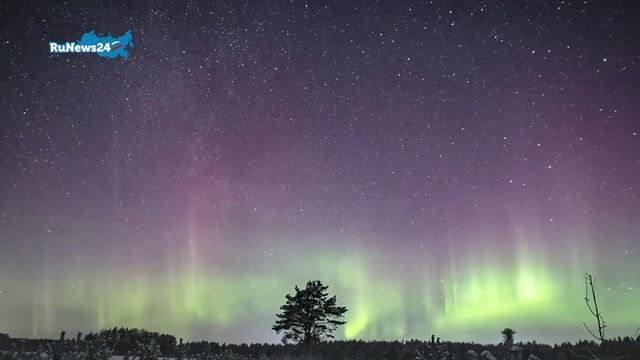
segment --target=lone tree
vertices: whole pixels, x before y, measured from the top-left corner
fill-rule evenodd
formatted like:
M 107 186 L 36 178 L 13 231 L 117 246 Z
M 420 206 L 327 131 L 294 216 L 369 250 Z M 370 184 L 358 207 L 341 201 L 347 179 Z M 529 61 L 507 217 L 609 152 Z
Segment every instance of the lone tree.
M 323 285 L 319 280 L 307 282 L 306 287 L 302 290 L 295 286 L 295 295 L 286 294 L 286 303 L 280 307 L 282 313 L 277 314 L 278 319 L 272 328 L 278 333 L 283 332 L 283 343 L 302 343 L 306 346 L 320 342 L 323 337 L 333 338 L 332 332 L 347 322 L 340 320 L 348 308 L 336 306 L 336 296 L 330 297 L 327 292 L 328 286 Z
M 514 335 L 516 331 L 510 328 L 506 328 L 500 333 L 502 333 L 504 340 L 504 345 L 508 347 L 512 346 L 514 342 Z

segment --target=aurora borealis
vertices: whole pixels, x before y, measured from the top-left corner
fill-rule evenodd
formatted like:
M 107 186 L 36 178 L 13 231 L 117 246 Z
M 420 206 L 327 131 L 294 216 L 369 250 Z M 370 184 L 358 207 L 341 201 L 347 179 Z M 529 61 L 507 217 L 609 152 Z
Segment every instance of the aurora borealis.
M 632 2 L 452 2 L 210 2 L 149 1 L 113 4 L 1 4 L 0 165 L 0 332 L 27 337 L 57 337 L 60 330 L 89 332 L 112 326 L 142 327 L 190 339 L 226 342 L 278 342 L 271 326 L 286 293 L 310 279 L 321 279 L 349 310 L 338 339 L 426 339 L 433 333 L 444 339 L 497 343 L 502 328 L 513 327 L 519 339 L 555 342 L 588 338 L 581 322 L 592 321 L 584 304 L 583 273 L 593 273 L 609 336 L 632 335 L 640 325 L 640 45 L 639 4 Z M 131 29 L 134 45 L 127 62 L 77 54 L 48 54 L 47 42 L 71 40 L 86 32 L 121 34 Z

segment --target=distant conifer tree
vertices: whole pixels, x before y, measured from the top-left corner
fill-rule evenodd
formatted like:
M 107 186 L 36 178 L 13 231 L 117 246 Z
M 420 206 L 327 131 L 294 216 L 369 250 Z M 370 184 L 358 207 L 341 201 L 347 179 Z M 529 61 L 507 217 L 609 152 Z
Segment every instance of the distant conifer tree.
M 328 287 L 316 280 L 307 282 L 305 289 L 300 289 L 296 286 L 294 295 L 286 294 L 286 303 L 279 308 L 283 311 L 276 315 L 278 319 L 272 329 L 279 333 L 283 333 L 283 343 L 302 343 L 307 346 L 320 342 L 324 337 L 333 338 L 332 332 L 336 330 L 338 326 L 345 324 L 341 319 L 348 308 L 336 306 L 336 296 L 330 297 L 327 292 Z
M 512 346 L 514 343 L 514 335 L 516 331 L 510 328 L 506 328 L 500 333 L 502 333 L 504 340 L 504 345 L 508 347 Z

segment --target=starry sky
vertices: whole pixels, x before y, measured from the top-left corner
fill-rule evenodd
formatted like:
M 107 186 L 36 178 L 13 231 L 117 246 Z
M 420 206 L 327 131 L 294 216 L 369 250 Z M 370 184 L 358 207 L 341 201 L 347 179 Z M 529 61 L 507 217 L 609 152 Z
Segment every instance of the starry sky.
M 583 273 L 593 273 L 609 335 L 633 334 L 640 323 L 640 44 L 639 3 L 630 1 L 405 1 L 292 1 L 221 2 L 141 1 L 118 4 L 12 2 L 0 4 L 0 331 L 24 337 L 55 337 L 62 329 L 85 332 L 111 326 L 143 327 L 194 340 L 233 342 L 279 341 L 271 326 L 286 293 L 310 279 L 321 279 L 349 310 L 338 339 L 426 339 L 433 333 L 445 339 L 498 342 L 502 327 L 515 327 L 518 338 L 552 342 L 588 337 L 581 321 L 592 321 L 584 304 Z M 91 30 L 117 37 L 131 29 L 134 46 L 126 61 L 85 54 L 49 54 L 48 43 L 72 41 Z

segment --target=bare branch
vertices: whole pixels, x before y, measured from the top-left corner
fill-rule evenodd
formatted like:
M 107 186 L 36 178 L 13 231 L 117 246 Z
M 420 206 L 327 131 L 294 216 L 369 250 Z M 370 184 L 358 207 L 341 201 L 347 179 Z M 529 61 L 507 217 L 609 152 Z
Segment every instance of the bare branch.
M 583 322 L 583 324 L 585 328 L 595 339 L 600 340 L 597 335 L 593 334 L 595 333 L 590 329 L 589 328 L 586 324 L 586 323 Z
M 590 330 L 584 322 L 583 324 L 587 330 L 594 338 L 598 340 L 602 343 L 605 341 L 605 334 L 604 330 L 607 326 L 601 313 L 598 306 L 595 288 L 595 281 L 591 274 L 587 273 L 584 275 L 585 285 L 585 298 L 584 296 L 585 303 L 590 313 L 596 318 L 597 326 L 597 336 L 594 331 Z

